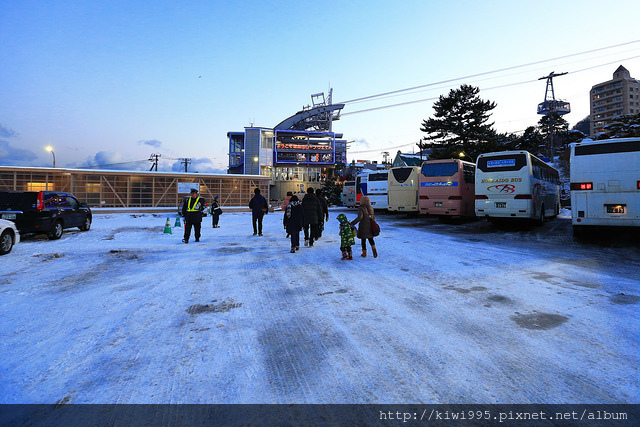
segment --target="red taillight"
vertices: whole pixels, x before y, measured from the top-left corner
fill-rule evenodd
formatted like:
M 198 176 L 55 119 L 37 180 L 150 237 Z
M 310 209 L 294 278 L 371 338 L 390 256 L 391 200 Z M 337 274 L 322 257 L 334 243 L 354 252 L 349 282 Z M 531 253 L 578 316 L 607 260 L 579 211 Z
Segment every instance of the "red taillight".
M 594 188 L 593 187 L 592 183 L 588 182 L 590 183 L 570 183 L 570 189 L 573 190 L 591 190 Z
M 640 181 L 638 181 L 637 184 L 637 189 L 640 189 Z
M 462 197 L 460 196 L 450 196 L 449 195 L 448 200 L 462 200 Z
M 532 195 L 530 194 L 519 194 L 515 196 L 514 199 L 532 199 Z
M 43 208 L 43 195 L 42 191 L 39 191 L 37 194 L 36 210 L 41 211 Z
M 419 198 L 419 199 L 424 200 L 429 199 L 428 196 L 424 195 L 420 195 Z
M 481 199 L 488 199 L 488 196 L 484 195 L 475 195 L 475 198 L 476 200 Z

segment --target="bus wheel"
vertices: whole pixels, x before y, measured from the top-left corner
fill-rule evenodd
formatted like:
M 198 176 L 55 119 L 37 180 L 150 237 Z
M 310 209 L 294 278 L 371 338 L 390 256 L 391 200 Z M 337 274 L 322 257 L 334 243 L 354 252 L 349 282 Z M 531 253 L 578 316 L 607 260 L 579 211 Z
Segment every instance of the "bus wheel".
M 545 210 L 544 205 L 541 205 L 540 212 L 538 217 L 537 224 L 541 226 L 544 224 L 545 220 Z

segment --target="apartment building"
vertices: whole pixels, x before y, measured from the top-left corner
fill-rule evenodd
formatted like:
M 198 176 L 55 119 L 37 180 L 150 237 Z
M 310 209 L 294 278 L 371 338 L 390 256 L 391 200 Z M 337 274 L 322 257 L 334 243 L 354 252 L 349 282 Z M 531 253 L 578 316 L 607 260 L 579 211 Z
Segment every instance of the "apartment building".
M 613 79 L 593 86 L 590 92 L 590 118 L 591 124 L 590 135 L 593 136 L 602 131 L 606 125 L 614 121 L 614 118 L 621 115 L 636 114 L 640 111 L 640 81 L 630 76 L 630 72 L 624 66 L 619 66 L 617 70 L 613 73 Z

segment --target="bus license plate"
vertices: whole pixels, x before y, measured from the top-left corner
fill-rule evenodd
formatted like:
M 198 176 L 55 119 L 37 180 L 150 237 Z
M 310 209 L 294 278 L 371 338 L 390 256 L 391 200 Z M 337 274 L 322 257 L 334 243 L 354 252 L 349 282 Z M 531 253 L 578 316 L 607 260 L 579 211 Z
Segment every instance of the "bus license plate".
M 605 204 L 606 212 L 606 213 L 611 214 L 626 214 L 626 205 L 613 205 L 607 204 L 606 206 Z
M 507 203 L 505 202 L 495 202 L 495 207 L 498 208 L 505 208 L 507 207 Z
M 434 202 L 434 206 L 437 207 L 442 207 L 442 202 Z
M 16 214 L 14 213 L 3 213 L 1 217 L 3 219 L 11 220 L 15 220 L 16 218 Z

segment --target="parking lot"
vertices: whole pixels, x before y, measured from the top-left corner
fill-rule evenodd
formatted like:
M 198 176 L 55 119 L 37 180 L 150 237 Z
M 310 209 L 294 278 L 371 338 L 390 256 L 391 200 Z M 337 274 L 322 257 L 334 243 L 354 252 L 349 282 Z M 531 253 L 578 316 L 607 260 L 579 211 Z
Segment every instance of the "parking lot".
M 354 211 L 332 208 L 323 238 L 314 246 L 290 255 L 279 212 L 265 216 L 265 237 L 252 237 L 250 213 L 224 213 L 218 229 L 205 228 L 200 244 L 181 244 L 181 227 L 172 227 L 172 234 L 163 233 L 167 214 L 96 214 L 90 232 L 67 231 L 59 241 L 27 236 L 9 255 L 0 258 L 0 350 L 3 355 L 0 383 L 1 403 L 445 403 L 638 403 L 640 251 L 634 239 L 607 235 L 590 242 L 574 242 L 566 216 L 540 226 L 495 226 L 482 221 L 446 223 L 433 218 L 378 214 L 382 232 L 376 240 L 380 256 L 341 261 L 336 216 L 341 212 L 354 219 Z

